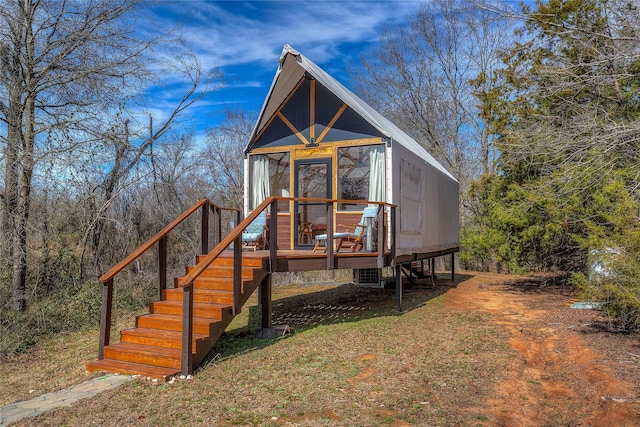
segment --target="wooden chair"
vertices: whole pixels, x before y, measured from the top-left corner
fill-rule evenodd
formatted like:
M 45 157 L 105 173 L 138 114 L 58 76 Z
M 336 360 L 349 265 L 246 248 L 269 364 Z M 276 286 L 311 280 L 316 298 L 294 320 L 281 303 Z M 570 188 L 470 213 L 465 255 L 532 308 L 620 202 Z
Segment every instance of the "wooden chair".
M 267 225 L 267 216 L 266 212 L 261 212 L 256 218 L 245 230 L 242 234 L 242 241 L 247 248 L 251 248 L 255 251 L 259 249 L 264 249 L 268 248 L 268 241 L 267 234 L 268 230 Z
M 368 207 L 364 209 L 362 217 L 359 223 L 354 226 L 353 231 L 339 232 L 333 234 L 333 239 L 338 241 L 336 252 L 338 252 L 342 248 L 344 244 L 350 244 L 352 252 L 363 249 L 363 239 L 365 231 L 368 227 L 366 224 L 370 218 L 371 219 L 375 220 L 378 210 L 378 206 L 373 207 Z M 323 247 L 320 243 L 324 241 L 324 250 L 326 251 L 326 246 L 328 243 L 328 234 L 324 234 L 315 236 L 316 243 L 314 247 L 313 252 Z
M 312 244 L 312 228 L 311 230 L 312 222 L 302 221 L 298 213 L 298 222 L 300 230 L 298 234 L 299 238 L 299 244 L 305 244 L 305 240 L 307 244 Z

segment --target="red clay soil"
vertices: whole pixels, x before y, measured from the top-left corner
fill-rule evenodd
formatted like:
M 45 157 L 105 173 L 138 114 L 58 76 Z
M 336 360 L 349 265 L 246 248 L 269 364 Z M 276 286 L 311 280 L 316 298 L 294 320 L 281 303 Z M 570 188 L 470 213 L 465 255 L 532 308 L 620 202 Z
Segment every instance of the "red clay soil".
M 494 425 L 509 426 L 640 426 L 640 347 L 637 337 L 610 333 L 605 330 L 606 321 L 600 312 L 592 310 L 575 310 L 568 307 L 575 299 L 575 294 L 565 286 L 554 285 L 552 276 L 542 276 L 531 282 L 514 280 L 513 276 L 485 274 L 475 275 L 447 293 L 446 303 L 451 309 L 489 313 L 494 321 L 508 330 L 512 336 L 510 343 L 516 356 L 509 370 L 494 392 L 494 397 L 485 402 L 479 402 L 479 408 L 499 421 Z

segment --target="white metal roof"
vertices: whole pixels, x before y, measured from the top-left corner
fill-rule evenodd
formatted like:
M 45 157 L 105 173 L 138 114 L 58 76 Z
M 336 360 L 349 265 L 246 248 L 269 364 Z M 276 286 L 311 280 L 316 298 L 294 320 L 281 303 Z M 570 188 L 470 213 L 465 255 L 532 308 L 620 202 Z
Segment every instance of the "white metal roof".
M 318 66 L 289 45 L 285 45 L 279 61 L 279 66 L 249 141 L 253 139 L 269 121 L 306 72 L 329 90 L 384 135 L 392 139 L 393 143 L 401 144 L 423 159 L 453 180 L 457 182 L 455 178 L 417 142 L 348 89 Z M 251 147 L 247 146 L 244 151 Z

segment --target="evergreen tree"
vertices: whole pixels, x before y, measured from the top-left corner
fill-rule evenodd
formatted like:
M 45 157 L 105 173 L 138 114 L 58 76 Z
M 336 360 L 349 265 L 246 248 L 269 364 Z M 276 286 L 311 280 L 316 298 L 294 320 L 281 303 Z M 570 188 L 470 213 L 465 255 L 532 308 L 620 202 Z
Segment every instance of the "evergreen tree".
M 638 190 L 640 155 L 640 27 L 640 9 L 634 2 L 594 0 L 554 0 L 546 2 L 537 1 L 535 9 L 524 9 L 525 22 L 521 30 L 526 40 L 503 54 L 505 66 L 500 72 L 504 83 L 485 96 L 483 113 L 489 118 L 489 125 L 500 153 L 496 174 L 484 177 L 471 187 L 470 198 L 475 215 L 473 225 L 464 232 L 463 239 L 469 259 L 485 252 L 496 255 L 482 259 L 486 268 L 492 263 L 514 269 L 528 270 L 558 268 L 583 274 L 575 276 L 575 280 L 596 297 L 606 299 L 611 312 L 622 316 L 627 327 L 640 320 L 636 313 L 640 307 L 637 281 L 640 276 L 638 257 L 640 194 Z M 592 254 L 615 254 L 606 267 L 612 272 L 606 279 L 587 281 L 585 274 L 590 250 Z

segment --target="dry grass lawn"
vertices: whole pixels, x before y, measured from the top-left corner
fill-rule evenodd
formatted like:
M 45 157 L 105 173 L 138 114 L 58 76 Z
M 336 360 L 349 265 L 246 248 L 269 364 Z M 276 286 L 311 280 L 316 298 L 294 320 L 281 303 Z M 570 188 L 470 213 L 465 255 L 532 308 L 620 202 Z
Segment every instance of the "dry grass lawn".
M 250 332 L 258 317 L 255 308 L 245 308 L 193 379 L 160 385 L 139 378 L 117 389 L 66 408 L 60 408 L 40 416 L 24 420 L 23 424 L 37 426 L 79 425 L 158 426 L 190 425 L 245 426 L 394 426 L 509 425 L 510 420 L 522 425 L 580 425 L 581 418 L 598 409 L 600 388 L 591 393 L 575 388 L 576 399 L 555 399 L 551 393 L 559 378 L 578 385 L 581 366 L 565 371 L 559 355 L 554 370 L 545 371 L 547 364 L 527 367 L 527 342 L 516 344 L 513 338 L 544 340 L 554 327 L 566 334 L 578 334 L 574 318 L 551 317 L 543 311 L 541 301 L 557 301 L 543 308 L 566 314 L 565 296 L 526 292 L 504 284 L 514 277 L 477 274 L 457 276 L 456 283 L 440 279 L 435 290 L 428 284 L 406 287 L 403 314 L 394 310 L 394 290 L 359 288 L 351 285 L 293 286 L 274 289 L 274 324 L 289 324 L 296 332 L 277 339 L 255 340 Z M 86 331 L 45 343 L 30 353 L 0 367 L 0 398 L 3 403 L 20 400 L 35 394 L 54 390 L 85 379 L 84 362 L 95 355 L 98 331 Z M 535 322 L 544 322 L 544 335 L 519 332 L 533 330 L 534 323 L 517 324 L 521 309 L 536 312 Z M 618 425 L 634 425 L 633 411 L 640 410 L 632 395 Z M 551 347 L 533 342 L 555 354 L 571 354 L 562 340 Z M 500 305 L 507 307 L 510 318 L 504 317 Z M 579 322 L 590 322 L 581 312 Z M 508 306 L 516 294 L 517 305 Z M 588 336 L 579 345 L 590 344 Z M 619 346 L 629 345 L 629 341 L 620 341 Z M 612 370 L 607 383 L 617 374 Z M 585 354 L 581 346 L 575 354 Z M 638 374 L 638 363 L 632 366 Z

